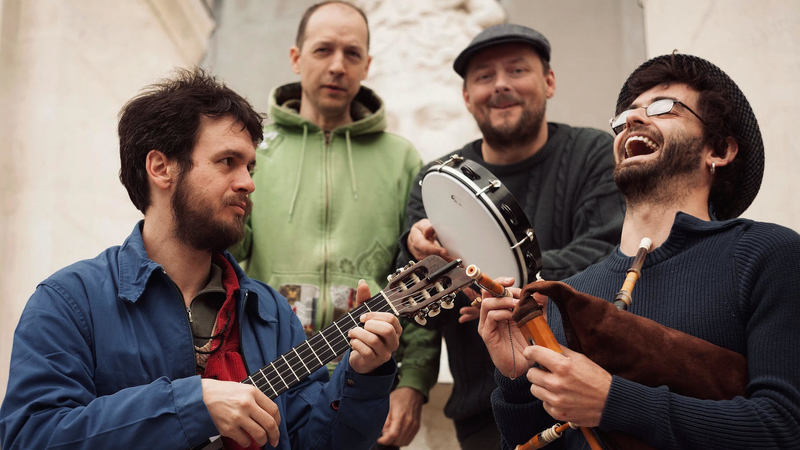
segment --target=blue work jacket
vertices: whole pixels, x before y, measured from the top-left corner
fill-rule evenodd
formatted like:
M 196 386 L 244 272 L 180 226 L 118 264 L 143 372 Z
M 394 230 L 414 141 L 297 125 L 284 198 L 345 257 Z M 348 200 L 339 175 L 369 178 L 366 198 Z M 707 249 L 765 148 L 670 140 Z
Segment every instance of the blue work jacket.
M 140 222 L 121 246 L 111 247 L 95 258 L 69 265 L 40 284 L 28 301 L 15 332 L 6 397 L 0 409 L 0 433 L 2 449 L 91 448 L 191 449 L 218 433 L 202 399 L 201 379 L 196 373 L 192 334 L 181 293 L 160 265 L 151 260 L 143 247 Z M 347 354 L 330 379 L 325 366 L 275 400 L 281 415 L 279 449 L 342 448 L 369 448 L 379 435 L 388 411 L 388 397 L 396 368 L 393 359 L 366 376 L 355 372 L 349 367 Z M 238 307 L 242 353 L 249 372 L 258 370 L 305 339 L 304 331 L 285 298 L 265 284 L 248 278 L 227 252 L 239 280 Z

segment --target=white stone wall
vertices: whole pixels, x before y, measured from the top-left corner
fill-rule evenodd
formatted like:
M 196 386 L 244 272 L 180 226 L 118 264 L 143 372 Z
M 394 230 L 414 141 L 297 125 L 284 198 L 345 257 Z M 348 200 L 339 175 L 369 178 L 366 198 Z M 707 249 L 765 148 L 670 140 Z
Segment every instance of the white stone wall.
M 800 110 L 797 106 L 800 92 L 800 2 L 793 0 L 764 0 L 760 1 L 738 0 L 715 1 L 679 0 L 644 0 L 644 6 L 647 52 L 651 57 L 677 50 L 706 58 L 720 67 L 735 81 L 747 97 L 758 119 L 765 147 L 765 174 L 761 189 L 753 204 L 742 216 L 749 218 L 779 223 L 800 232 L 800 204 L 795 197 L 800 190 L 800 177 L 796 176 L 798 147 L 795 127 L 800 121 Z
M 117 114 L 123 104 L 143 87 L 170 73 L 175 67 L 196 65 L 204 53 L 214 23 L 202 0 L 145 0 L 129 1 L 83 0 L 79 1 L 3 0 L 0 4 L 0 135 L 0 268 L 0 371 L 0 399 L 5 393 L 13 331 L 23 307 L 38 282 L 60 268 L 80 259 L 92 257 L 107 247 L 121 242 L 141 215 L 133 206 L 118 179 L 119 161 L 116 130 Z

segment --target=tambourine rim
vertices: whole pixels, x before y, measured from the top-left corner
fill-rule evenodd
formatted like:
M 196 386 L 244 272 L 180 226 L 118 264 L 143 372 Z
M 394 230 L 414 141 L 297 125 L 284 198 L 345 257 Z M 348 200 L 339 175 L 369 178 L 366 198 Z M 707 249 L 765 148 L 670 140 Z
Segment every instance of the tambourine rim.
M 514 260 L 521 278 L 519 286 L 525 286 L 530 280 L 531 276 L 536 277 L 541 269 L 540 261 L 541 251 L 538 246 L 534 230 L 534 236 L 530 243 L 536 253 L 534 257 L 534 270 L 529 273 L 522 245 L 514 247 L 521 241 L 528 238 L 528 236 L 518 238 L 503 214 L 487 194 L 485 189 L 478 186 L 474 181 L 464 174 L 456 167 L 452 166 L 446 162 L 432 166 L 426 171 L 421 180 L 421 187 L 423 186 L 427 177 L 435 173 L 444 173 L 469 189 L 472 193 L 489 212 L 494 222 L 500 226 L 509 248 L 515 256 Z M 515 201 L 510 207 L 518 211 L 512 211 L 529 226 L 523 230 L 533 230 L 527 218 L 515 198 L 500 181 L 500 185 L 493 191 L 509 197 Z M 464 165 L 471 161 L 471 168 L 486 172 L 479 174 L 483 177 L 487 177 L 490 183 L 494 180 L 500 180 L 493 173 L 478 163 L 465 158 L 458 162 L 458 166 Z

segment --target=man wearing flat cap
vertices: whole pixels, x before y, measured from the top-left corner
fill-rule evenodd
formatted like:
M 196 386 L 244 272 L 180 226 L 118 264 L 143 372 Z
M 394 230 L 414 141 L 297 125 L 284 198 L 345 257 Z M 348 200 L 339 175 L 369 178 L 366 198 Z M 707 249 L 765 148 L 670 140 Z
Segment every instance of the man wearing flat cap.
M 466 107 L 475 118 L 483 137 L 441 158 L 442 162 L 455 154 L 472 160 L 489 169 L 513 195 L 532 224 L 542 251 L 542 276 L 546 279 L 558 280 L 574 274 L 608 254 L 619 239 L 623 210 L 622 198 L 613 183 L 612 137 L 608 134 L 594 129 L 573 127 L 559 123 L 547 122 L 545 115 L 547 101 L 555 93 L 555 75 L 550 66 L 550 43 L 540 32 L 521 25 L 505 24 L 491 27 L 478 34 L 456 59 L 452 67 L 463 79 L 462 93 Z M 453 390 L 445 408 L 445 414 L 452 419 L 462 448 L 488 449 L 499 447 L 499 436 L 491 411 L 489 396 L 494 387 L 492 363 L 477 332 L 477 308 L 471 307 L 466 296 L 460 295 L 455 307 L 428 321 L 427 327 L 438 330 L 446 341 L 450 370 L 454 378 Z M 402 236 L 400 261 L 419 260 L 430 254 L 448 255 L 448 251 L 440 245 L 423 206 L 419 183 L 413 183 L 406 211 L 407 233 Z M 430 164 L 421 170 L 418 181 L 423 177 Z M 422 332 L 407 326 L 405 333 Z M 416 351 L 410 345 L 405 353 Z
M 512 448 L 559 421 L 590 428 L 607 448 L 697 448 L 708 449 L 795 448 L 800 446 L 800 366 L 796 351 L 800 336 L 800 235 L 779 225 L 738 218 L 758 194 L 764 167 L 764 149 L 757 121 L 744 94 L 720 68 L 699 57 L 674 53 L 651 59 L 636 69 L 621 88 L 611 126 L 617 135 L 614 143 L 615 181 L 627 201 L 620 246 L 605 260 L 566 280 L 559 290 L 548 290 L 547 322 L 562 345 L 563 354 L 541 346 L 509 346 L 508 318 L 515 342 L 523 342 L 509 310 L 519 301 L 513 298 L 486 298 L 482 303 L 479 329 L 497 369 L 492 405 L 507 448 Z M 610 308 L 643 237 L 652 239 L 628 312 Z M 570 304 L 577 300 L 603 311 L 606 319 L 624 329 L 603 331 L 598 314 L 588 330 L 577 326 L 578 313 Z M 587 440 L 581 432 L 566 430 L 558 448 L 585 448 Z M 530 292 L 543 293 L 544 282 L 530 284 L 521 295 L 524 306 Z M 661 380 L 661 373 L 679 364 L 686 370 Z M 641 356 L 626 367 L 620 364 L 633 351 Z M 603 336 L 602 349 L 593 344 L 588 335 Z

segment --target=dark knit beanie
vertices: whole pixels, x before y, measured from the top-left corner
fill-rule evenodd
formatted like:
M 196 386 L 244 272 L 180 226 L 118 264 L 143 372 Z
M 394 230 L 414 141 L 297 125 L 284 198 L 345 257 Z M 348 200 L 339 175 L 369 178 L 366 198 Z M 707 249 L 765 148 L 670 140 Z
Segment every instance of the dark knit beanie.
M 656 57 L 643 63 L 628 77 L 619 94 L 616 107 L 617 114 L 629 107 L 634 100 L 644 92 L 657 85 L 666 82 L 685 82 L 689 80 L 647 78 L 648 82 L 641 82 L 644 73 L 651 72 L 659 66 L 678 66 L 707 83 L 720 88 L 723 97 L 730 106 L 729 123 L 731 134 L 738 144 L 738 152 L 735 162 L 724 168 L 718 168 L 709 198 L 709 209 L 713 217 L 722 220 L 737 217 L 751 204 L 760 188 L 764 169 L 764 148 L 758 123 L 747 99 L 733 80 L 718 67 L 705 59 L 690 55 L 673 53 Z

